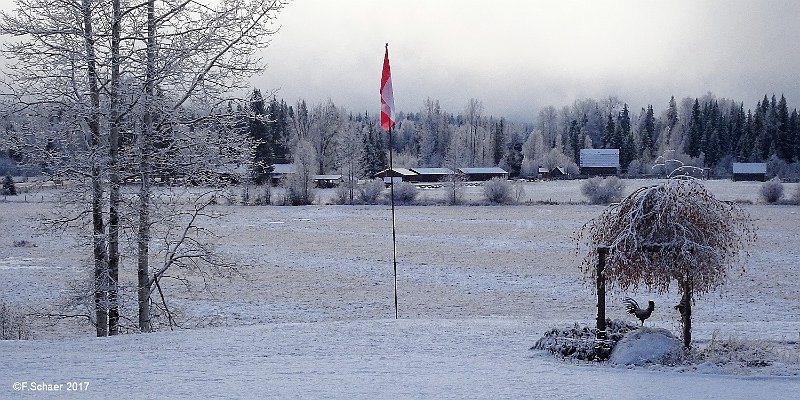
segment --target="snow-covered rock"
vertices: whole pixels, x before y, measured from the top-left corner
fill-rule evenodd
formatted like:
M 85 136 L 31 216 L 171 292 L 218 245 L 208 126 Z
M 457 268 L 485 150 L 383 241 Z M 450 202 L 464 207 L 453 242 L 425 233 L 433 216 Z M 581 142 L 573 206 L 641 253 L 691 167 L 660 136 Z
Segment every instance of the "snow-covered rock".
M 650 364 L 673 365 L 680 364 L 685 358 L 685 353 L 681 341 L 665 328 L 649 328 L 645 327 L 628 333 L 614 348 L 609 359 L 611 365 L 645 365 Z

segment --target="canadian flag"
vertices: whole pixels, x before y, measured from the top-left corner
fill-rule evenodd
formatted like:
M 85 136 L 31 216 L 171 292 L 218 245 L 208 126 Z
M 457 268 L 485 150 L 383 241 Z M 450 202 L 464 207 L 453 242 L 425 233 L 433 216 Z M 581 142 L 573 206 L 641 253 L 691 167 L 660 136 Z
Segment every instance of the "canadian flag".
M 380 89 L 381 101 L 381 127 L 388 132 L 394 124 L 395 118 L 394 109 L 393 94 L 389 61 L 388 54 L 388 45 L 387 43 L 383 67 Z

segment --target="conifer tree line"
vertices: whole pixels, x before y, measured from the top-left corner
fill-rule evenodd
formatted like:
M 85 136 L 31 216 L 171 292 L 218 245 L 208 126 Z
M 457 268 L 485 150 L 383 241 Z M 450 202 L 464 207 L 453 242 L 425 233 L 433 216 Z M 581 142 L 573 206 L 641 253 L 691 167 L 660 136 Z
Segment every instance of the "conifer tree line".
M 717 97 L 710 93 L 698 98 L 669 99 L 659 112 L 652 104 L 635 111 L 617 97 L 577 100 L 571 105 L 558 108 L 551 106 L 540 108 L 531 123 L 511 122 L 505 118 L 486 115 L 481 101 L 471 98 L 462 110 L 456 113 L 444 110 L 438 100 L 426 99 L 420 111 L 398 113 L 394 132 L 395 167 L 503 167 L 514 177 L 534 177 L 540 168 L 562 167 L 577 175 L 581 148 L 611 148 L 620 150 L 621 170 L 631 176 L 654 174 L 653 164 L 663 163 L 665 157 L 698 167 L 710 169 L 712 176 L 729 177 L 732 162 L 768 162 L 773 173 L 788 178 L 800 178 L 800 131 L 797 108 L 790 109 L 784 96 L 765 96 L 749 109 L 744 103 Z M 376 115 L 351 113 L 329 101 L 309 108 L 303 99 L 292 105 L 276 98 L 265 100 L 257 89 L 251 97 L 250 135 L 258 144 L 253 166 L 253 178 L 258 183 L 262 183 L 271 163 L 292 163 L 291 155 L 299 142 L 308 141 L 316 154 L 315 174 L 329 174 L 351 170 L 356 159 L 357 177 L 368 178 L 386 167 L 387 135 L 378 128 Z

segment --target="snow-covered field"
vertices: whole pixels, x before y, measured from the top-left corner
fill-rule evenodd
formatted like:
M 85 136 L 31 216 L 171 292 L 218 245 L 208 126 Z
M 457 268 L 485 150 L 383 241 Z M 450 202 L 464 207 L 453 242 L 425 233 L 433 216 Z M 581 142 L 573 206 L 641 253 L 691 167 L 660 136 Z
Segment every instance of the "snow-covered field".
M 241 262 L 240 277 L 212 281 L 212 291 L 186 292 L 178 283 L 165 287 L 170 305 L 180 313 L 184 326 L 202 328 L 95 339 L 91 328 L 77 321 L 33 322 L 34 341 L 0 341 L 0 399 L 22 394 L 57 397 L 54 393 L 14 392 L 13 382 L 60 383 L 89 381 L 89 388 L 76 397 L 107 398 L 203 397 L 214 398 L 415 398 L 795 398 L 800 389 L 800 277 L 797 268 L 800 257 L 800 206 L 745 205 L 755 220 L 759 234 L 743 275 L 734 273 L 722 291 L 700 298 L 694 309 L 694 338 L 699 347 L 719 338 L 767 342 L 781 353 L 780 361 L 770 366 L 725 370 L 689 367 L 624 369 L 601 365 L 565 362 L 529 349 L 548 328 L 593 322 L 595 303 L 592 290 L 583 280 L 571 233 L 604 209 L 600 206 L 554 205 L 463 207 L 429 206 L 397 207 L 399 320 L 394 320 L 390 213 L 387 206 L 218 207 L 229 215 L 214 222 L 219 250 Z M 86 277 L 89 251 L 76 237 L 35 236 L 36 215 L 52 206 L 57 192 L 29 192 L 28 203 L 18 196 L 0 204 L 0 300 L 21 310 L 53 307 L 71 293 L 70 283 Z M 611 290 L 608 317 L 631 320 L 620 303 L 625 296 L 656 300 L 656 310 L 646 324 L 678 332 L 677 294 L 623 293 Z M 536 201 L 582 202 L 578 181 L 526 183 L 526 198 Z M 718 198 L 757 202 L 759 183 L 707 182 Z M 135 279 L 133 266 L 126 265 L 123 278 L 129 285 Z M 37 247 L 13 247 L 19 239 L 34 242 Z M 628 191 L 648 182 L 628 181 Z M 134 309 L 133 296 L 127 297 L 126 310 Z

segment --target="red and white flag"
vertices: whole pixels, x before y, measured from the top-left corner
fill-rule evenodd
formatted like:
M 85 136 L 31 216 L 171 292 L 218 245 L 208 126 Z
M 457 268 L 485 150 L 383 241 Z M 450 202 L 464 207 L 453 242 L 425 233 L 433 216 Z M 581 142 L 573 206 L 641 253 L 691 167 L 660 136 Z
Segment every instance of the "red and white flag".
M 388 132 L 394 124 L 395 118 L 394 109 L 393 94 L 389 61 L 388 54 L 388 45 L 387 43 L 383 67 L 380 89 L 381 101 L 381 127 Z

